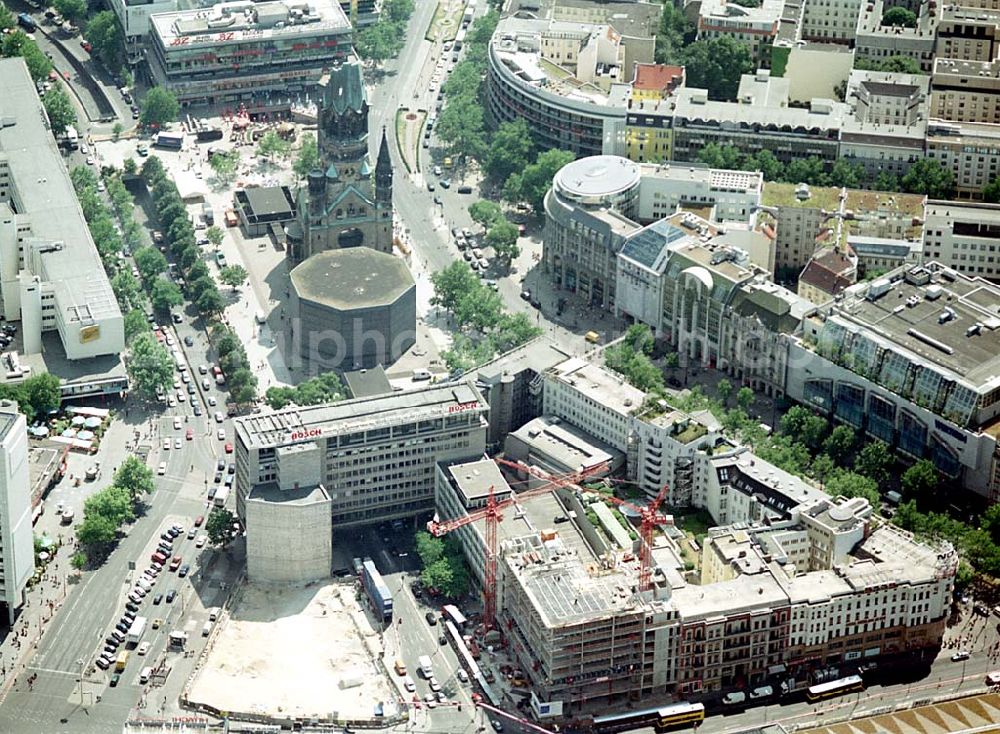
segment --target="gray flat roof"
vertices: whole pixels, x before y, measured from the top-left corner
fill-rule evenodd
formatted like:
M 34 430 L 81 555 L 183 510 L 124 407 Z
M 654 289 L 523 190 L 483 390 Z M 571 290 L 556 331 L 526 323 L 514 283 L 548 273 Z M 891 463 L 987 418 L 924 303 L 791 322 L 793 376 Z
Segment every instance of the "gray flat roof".
M 492 486 L 494 497 L 499 501 L 506 498 L 512 490 L 495 461 L 486 459 L 476 461 L 450 465 L 445 470 L 452 484 L 462 496 L 467 507 L 474 502 L 486 500 Z
M 874 300 L 855 298 L 841 303 L 836 309 L 836 316 L 868 327 L 873 333 L 898 345 L 918 357 L 918 362 L 926 362 L 944 367 L 968 384 L 979 385 L 995 379 L 1000 373 L 1000 285 L 942 268 L 949 276 L 949 280 L 938 276 L 930 285 L 938 285 L 944 292 L 935 300 L 926 299 L 928 286 L 914 285 L 901 279 L 894 282 L 892 290 Z M 943 322 L 939 319 L 947 306 L 956 316 Z M 966 331 L 977 323 L 987 324 L 971 337 Z M 867 292 L 867 285 L 850 289 L 853 295 Z M 931 346 L 927 338 L 944 347 Z
M 34 273 L 54 286 L 59 311 L 67 322 L 121 317 L 120 309 L 91 236 L 64 163 L 58 150 L 33 82 L 21 58 L 0 59 L 0 77 L 3 81 L 3 94 L 0 98 L 0 154 L 7 159 L 13 180 L 12 195 L 15 212 L 30 216 L 33 238 L 62 243 L 62 248 L 39 255 L 43 272 Z
M 609 155 L 599 155 L 584 158 L 571 162 L 558 171 L 553 182 L 559 192 L 570 197 L 586 199 L 613 195 L 638 185 L 640 180 L 640 166 L 624 157 Z
M 344 382 L 350 391 L 351 397 L 356 398 L 370 397 L 392 393 L 393 389 L 382 366 L 380 365 L 373 368 L 356 370 L 345 372 L 343 376 Z
M 516 375 L 527 369 L 540 374 L 569 358 L 571 353 L 565 351 L 548 337 L 541 336 L 477 368 L 476 372 L 478 379 L 488 384 L 494 384 L 505 374 Z
M 342 310 L 369 308 L 393 303 L 408 290 L 415 287 L 413 278 L 404 262 L 399 258 L 365 247 L 325 251 L 312 256 L 293 269 L 290 275 L 292 284 L 300 298 Z
M 304 506 L 324 501 L 329 501 L 330 497 L 323 485 L 314 485 L 284 490 L 280 489 L 274 482 L 253 486 L 247 497 L 247 501 L 261 501 L 273 504 L 298 505 Z
M 577 471 L 606 461 L 610 466 L 623 460 L 623 454 L 613 447 L 586 434 L 568 423 L 555 421 L 550 417 L 540 417 L 530 421 L 510 435 L 515 436 L 527 445 L 532 453 L 547 456 L 570 470 Z
M 471 382 L 437 384 L 416 390 L 305 407 L 293 407 L 235 418 L 234 425 L 236 433 L 248 448 L 267 448 L 293 444 L 300 441 L 346 434 L 373 428 L 410 423 L 426 419 L 433 419 L 458 412 L 487 412 L 488 406 Z M 296 435 L 307 432 L 313 435 L 304 438 Z
M 276 186 L 260 187 L 244 189 L 244 194 L 251 211 L 255 216 L 259 217 L 277 214 L 292 215 L 293 207 L 286 197 L 284 187 Z

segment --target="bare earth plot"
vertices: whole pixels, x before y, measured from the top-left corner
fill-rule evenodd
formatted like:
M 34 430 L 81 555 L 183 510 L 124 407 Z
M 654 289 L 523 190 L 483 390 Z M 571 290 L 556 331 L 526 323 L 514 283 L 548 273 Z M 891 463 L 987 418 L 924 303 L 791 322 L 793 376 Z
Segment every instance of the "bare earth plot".
M 189 697 L 192 702 L 209 704 L 220 710 L 286 716 L 356 718 L 370 718 L 376 702 L 390 700 L 393 695 L 388 681 L 369 654 L 362 637 L 368 638 L 372 649 L 379 650 L 378 636 L 361 614 L 351 585 L 326 584 L 308 587 L 248 585 L 240 602 L 217 635 L 207 661 L 193 683 Z

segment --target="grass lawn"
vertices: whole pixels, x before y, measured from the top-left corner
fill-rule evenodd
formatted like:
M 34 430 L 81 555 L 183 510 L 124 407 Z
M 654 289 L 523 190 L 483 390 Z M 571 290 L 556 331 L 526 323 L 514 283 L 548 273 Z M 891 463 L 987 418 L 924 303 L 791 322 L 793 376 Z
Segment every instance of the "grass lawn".
M 675 522 L 680 529 L 687 533 L 690 533 L 700 545 L 702 541 L 707 534 L 709 528 L 716 525 L 708 512 L 700 509 L 699 511 L 683 515 L 674 514 Z

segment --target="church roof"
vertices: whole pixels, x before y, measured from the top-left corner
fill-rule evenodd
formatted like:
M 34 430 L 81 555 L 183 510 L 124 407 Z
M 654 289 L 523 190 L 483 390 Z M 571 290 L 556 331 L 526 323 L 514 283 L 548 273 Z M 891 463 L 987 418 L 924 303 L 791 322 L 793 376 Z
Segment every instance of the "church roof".
M 364 85 L 360 61 L 352 60 L 336 66 L 331 69 L 324 92 L 324 106 L 338 114 L 342 114 L 348 110 L 360 112 L 368 105 L 367 92 Z
M 366 177 L 370 175 L 372 170 L 370 164 L 368 156 L 366 155 L 361 164 L 359 168 L 359 175 Z
M 331 163 L 326 170 L 325 175 L 328 180 L 335 181 L 339 179 L 339 173 L 335 165 L 336 164 Z
M 334 198 L 330 200 L 326 208 L 327 215 L 332 211 L 345 199 L 352 193 L 356 196 L 363 202 L 369 206 L 373 206 L 375 202 L 362 190 L 350 183 L 342 189 Z

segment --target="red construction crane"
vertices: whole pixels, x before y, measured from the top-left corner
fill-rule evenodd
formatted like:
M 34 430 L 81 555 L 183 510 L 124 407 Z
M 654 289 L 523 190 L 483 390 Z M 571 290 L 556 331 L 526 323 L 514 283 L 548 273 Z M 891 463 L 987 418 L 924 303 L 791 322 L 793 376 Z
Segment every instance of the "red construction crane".
M 561 486 L 573 486 L 589 476 L 605 469 L 605 465 L 601 464 L 584 471 L 560 476 L 552 476 L 518 463 L 496 458 L 497 463 L 523 471 L 544 480 L 546 484 L 513 495 L 508 499 L 498 502 L 494 495 L 494 487 L 490 485 L 486 506 L 459 518 L 442 522 L 432 520 L 426 524 L 428 532 L 435 537 L 440 537 L 456 529 L 481 520 L 485 520 L 486 537 L 485 542 L 485 560 L 483 590 L 484 604 L 484 623 L 487 630 L 494 626 L 496 609 L 497 531 L 498 523 L 503 519 L 502 510 L 520 501 L 531 497 L 548 493 Z
M 578 487 L 583 491 L 595 493 L 617 505 L 626 507 L 638 514 L 640 518 L 640 535 L 642 542 L 640 554 L 639 590 L 645 591 L 651 588 L 652 564 L 651 554 L 653 533 L 655 527 L 666 524 L 669 520 L 658 512 L 666 497 L 669 485 L 664 485 L 654 500 L 646 506 L 638 506 L 628 501 L 604 494 L 583 486 Z M 538 478 L 564 486 L 569 483 L 576 484 L 573 480 L 551 478 L 544 472 L 536 468 L 497 458 L 497 462 L 528 473 Z M 590 470 L 587 475 L 593 474 L 597 470 Z M 603 468 L 603 464 L 598 469 Z

